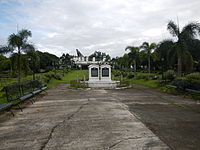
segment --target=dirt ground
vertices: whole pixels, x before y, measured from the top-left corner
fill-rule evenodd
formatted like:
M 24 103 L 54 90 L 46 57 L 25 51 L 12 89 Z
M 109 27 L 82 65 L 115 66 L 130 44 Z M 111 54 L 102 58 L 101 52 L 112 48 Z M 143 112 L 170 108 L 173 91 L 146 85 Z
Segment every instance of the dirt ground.
M 166 94 L 144 87 L 136 85 L 131 89 L 117 89 L 113 90 L 95 89 L 69 89 L 66 85 L 62 84 L 48 90 L 43 96 L 39 96 L 34 104 L 29 103 L 21 105 L 24 107 L 23 112 L 14 109 L 15 116 L 13 118 L 9 112 L 0 116 L 0 150 L 65 150 L 85 150 L 100 150 L 113 149 L 117 150 L 150 149 L 195 149 L 200 149 L 200 142 L 197 141 L 200 139 L 200 106 L 198 102 L 180 97 Z

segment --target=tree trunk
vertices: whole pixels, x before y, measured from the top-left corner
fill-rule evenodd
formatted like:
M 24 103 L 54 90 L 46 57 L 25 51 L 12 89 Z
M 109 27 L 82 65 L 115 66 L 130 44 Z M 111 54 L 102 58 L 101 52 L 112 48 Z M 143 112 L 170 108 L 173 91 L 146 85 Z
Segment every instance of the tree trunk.
M 18 48 L 18 82 L 20 85 L 21 81 L 21 57 L 20 48 Z
M 148 72 L 150 75 L 150 55 L 148 58 Z
M 182 63 L 181 56 L 178 56 L 178 76 L 181 77 L 182 73 Z
M 136 60 L 133 61 L 134 65 L 134 74 L 136 74 Z
M 33 71 L 33 80 L 35 80 L 35 71 Z

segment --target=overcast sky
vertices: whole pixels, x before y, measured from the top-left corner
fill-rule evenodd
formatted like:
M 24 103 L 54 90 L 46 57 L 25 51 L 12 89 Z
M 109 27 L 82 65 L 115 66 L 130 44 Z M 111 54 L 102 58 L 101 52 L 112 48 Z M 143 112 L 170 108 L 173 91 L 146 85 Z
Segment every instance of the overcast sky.
M 171 20 L 177 22 L 177 15 L 180 23 L 180 27 L 192 21 L 200 21 L 200 0 L 0 0 L 0 45 L 5 44 L 9 35 L 17 32 L 17 23 L 20 30 L 23 28 L 31 30 L 33 35 L 30 41 L 34 43 L 38 50 L 42 51 L 46 51 L 60 56 L 65 53 L 75 54 L 75 49 L 77 48 L 85 55 L 89 55 L 96 50 L 99 50 L 107 53 L 114 57 L 123 55 L 125 47 L 129 45 L 139 46 L 143 41 L 159 43 L 157 42 L 171 37 L 166 28 L 168 21 Z

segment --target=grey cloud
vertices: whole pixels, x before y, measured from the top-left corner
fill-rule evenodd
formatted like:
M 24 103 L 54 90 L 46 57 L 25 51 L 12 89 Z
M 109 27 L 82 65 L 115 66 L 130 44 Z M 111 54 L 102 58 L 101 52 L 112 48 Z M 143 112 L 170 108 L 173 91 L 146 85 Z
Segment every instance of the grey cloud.
M 96 50 L 101 50 L 110 54 L 113 56 L 121 55 L 125 52 L 124 49 L 127 45 L 140 45 L 143 41 L 154 42 L 158 42 L 165 38 L 169 38 L 170 36 L 166 29 L 167 22 L 171 19 L 175 21 L 177 16 L 179 15 L 180 25 L 183 25 L 189 21 L 198 21 L 200 18 L 200 9 L 199 11 L 200 1 L 196 0 L 191 1 L 183 0 L 142 0 L 144 1 L 136 0 L 90 0 L 37 0 L 35 4 L 34 1 L 20 0 L 21 6 L 16 8 L 16 10 L 12 10 L 11 18 L 15 18 L 17 13 L 25 14 L 25 18 L 21 17 L 17 17 L 17 22 L 19 22 L 21 27 L 30 29 L 33 33 L 32 41 L 43 51 L 48 51 L 59 56 L 63 53 L 70 53 L 75 54 L 75 49 L 79 48 L 86 56 Z

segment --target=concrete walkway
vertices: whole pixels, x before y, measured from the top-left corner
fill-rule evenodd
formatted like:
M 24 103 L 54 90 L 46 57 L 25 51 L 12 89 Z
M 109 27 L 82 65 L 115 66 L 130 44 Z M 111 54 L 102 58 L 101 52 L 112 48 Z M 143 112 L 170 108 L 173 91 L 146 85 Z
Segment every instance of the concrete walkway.
M 66 85 L 60 85 L 48 90 L 46 95 L 38 99 L 36 103 L 27 105 L 23 112 L 17 111 L 16 116 L 0 122 L 0 150 L 82 150 L 102 150 L 111 149 L 115 150 L 152 149 L 173 149 L 173 145 L 162 141 L 166 140 L 158 134 L 154 134 L 152 129 L 146 123 L 142 113 L 138 113 L 136 106 L 147 104 L 153 104 L 165 106 L 171 105 L 169 101 L 158 98 L 161 97 L 169 98 L 169 95 L 163 95 L 162 93 L 139 89 L 115 90 L 90 90 L 84 89 L 80 90 L 72 89 L 68 89 Z M 175 99 L 183 104 L 195 104 L 197 103 L 186 100 L 176 97 Z

